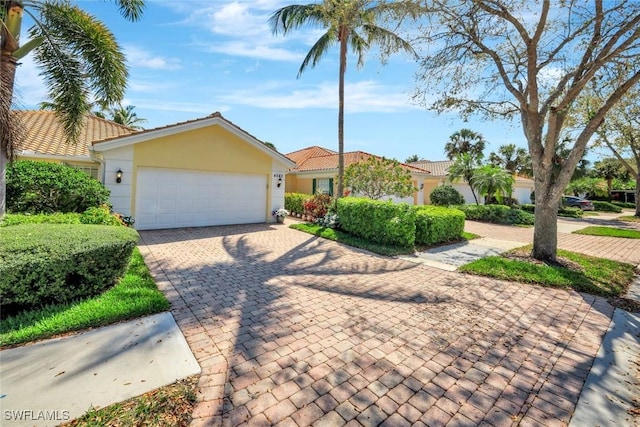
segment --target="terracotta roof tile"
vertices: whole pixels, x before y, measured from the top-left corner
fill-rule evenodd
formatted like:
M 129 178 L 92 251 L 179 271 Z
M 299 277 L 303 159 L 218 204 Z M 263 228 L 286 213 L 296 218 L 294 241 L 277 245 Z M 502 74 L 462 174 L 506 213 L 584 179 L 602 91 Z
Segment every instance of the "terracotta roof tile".
M 409 163 L 409 165 L 428 170 L 431 172 L 432 176 L 447 176 L 448 174 L 447 170 L 453 165 L 454 161 L 450 160 L 434 161 L 423 160 L 421 161 Z
M 291 170 L 291 172 L 302 172 L 319 171 L 334 170 L 338 168 L 338 154 L 332 151 L 317 146 L 313 146 L 285 155 L 291 160 L 297 162 L 297 167 Z M 382 157 L 360 151 L 344 152 L 344 161 L 345 167 L 357 162 L 365 160 L 371 157 L 381 158 Z M 416 173 L 430 174 L 428 170 L 407 164 L 401 163 L 402 167 Z
M 84 120 L 84 124 L 77 144 L 68 143 L 63 127 L 53 111 L 29 110 L 17 110 L 13 111 L 21 117 L 26 133 L 24 143 L 19 147 L 19 151 L 25 151 L 45 155 L 85 157 L 89 157 L 88 148 L 95 140 L 126 135 L 136 132 L 136 130 L 118 124 L 92 115 L 87 115 Z

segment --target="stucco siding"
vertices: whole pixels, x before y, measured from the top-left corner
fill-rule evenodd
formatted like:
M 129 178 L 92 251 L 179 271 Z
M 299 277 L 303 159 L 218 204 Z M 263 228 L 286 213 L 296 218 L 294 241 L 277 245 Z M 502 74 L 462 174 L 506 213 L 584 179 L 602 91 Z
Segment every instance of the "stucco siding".
M 134 184 L 136 175 L 133 166 L 133 160 L 134 152 L 132 147 L 123 147 L 105 152 L 103 156 L 104 160 L 104 183 L 111 193 L 110 199 L 113 206 L 113 210 L 126 216 L 134 215 L 133 199 L 135 191 Z M 116 177 L 116 173 L 119 169 L 123 172 L 121 182 L 117 184 Z

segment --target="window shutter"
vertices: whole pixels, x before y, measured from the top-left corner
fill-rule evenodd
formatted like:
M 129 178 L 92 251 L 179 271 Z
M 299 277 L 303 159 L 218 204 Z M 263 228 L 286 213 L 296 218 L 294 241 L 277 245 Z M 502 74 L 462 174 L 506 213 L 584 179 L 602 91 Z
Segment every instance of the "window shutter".
M 333 186 L 334 180 L 333 178 L 329 178 L 329 195 L 332 196 L 333 196 L 334 190 Z
M 316 178 L 312 179 L 312 194 L 315 195 L 316 193 L 316 179 L 314 179 Z

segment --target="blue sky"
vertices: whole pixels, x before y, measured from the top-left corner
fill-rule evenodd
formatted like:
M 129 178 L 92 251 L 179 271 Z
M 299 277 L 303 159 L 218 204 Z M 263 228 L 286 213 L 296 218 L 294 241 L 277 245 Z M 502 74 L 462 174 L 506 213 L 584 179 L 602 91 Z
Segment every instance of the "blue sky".
M 147 6 L 141 22 L 131 23 L 122 18 L 112 2 L 78 0 L 78 4 L 107 24 L 125 51 L 130 72 L 129 85 L 123 105 L 134 105 L 138 116 L 147 119 L 146 129 L 202 117 L 217 111 L 261 140 L 274 143 L 280 152 L 287 153 L 312 145 L 337 150 L 337 105 L 338 49 L 331 49 L 316 68 L 310 68 L 297 80 L 297 71 L 306 53 L 321 33 L 319 29 L 311 28 L 298 31 L 286 36 L 272 36 L 266 20 L 274 10 L 293 2 L 277 0 L 187 0 L 183 1 L 147 0 Z M 410 102 L 415 85 L 416 63 L 407 54 L 396 54 L 383 67 L 376 52 L 370 52 L 363 68 L 357 70 L 353 56 L 347 70 L 345 96 L 345 151 L 360 150 L 404 161 L 412 153 L 430 160 L 444 160 L 443 147 L 452 133 L 466 127 L 481 133 L 488 142 L 486 154 L 511 141 L 524 148 L 526 144 L 519 123 L 471 121 L 465 123 L 455 115 L 438 115 Z M 18 70 L 16 91 L 22 108 L 37 108 L 45 93 L 36 68 L 28 56 Z

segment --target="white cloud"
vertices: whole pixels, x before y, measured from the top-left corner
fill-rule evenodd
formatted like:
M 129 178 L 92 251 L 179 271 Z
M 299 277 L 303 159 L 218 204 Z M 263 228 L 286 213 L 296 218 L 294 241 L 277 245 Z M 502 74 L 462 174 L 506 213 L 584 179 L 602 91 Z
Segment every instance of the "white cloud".
M 181 112 L 196 113 L 200 117 L 210 114 L 216 111 L 224 112 L 229 110 L 230 107 L 222 105 L 213 106 L 213 103 L 199 103 L 181 102 L 167 101 L 156 99 L 131 99 L 129 103 L 136 106 L 136 110 L 149 110 L 175 112 Z
M 293 61 L 301 61 L 305 56 L 285 49 L 270 46 L 266 44 L 257 44 L 247 41 L 238 40 L 229 42 L 212 44 L 207 47 L 208 51 L 217 53 L 221 53 L 233 56 L 238 56 L 259 59 L 270 60 Z
M 222 95 L 218 98 L 226 103 L 269 109 L 305 109 L 309 108 L 336 109 L 338 103 L 337 84 L 325 82 L 315 86 L 291 90 L 290 84 L 280 84 L 276 82 L 271 82 L 260 88 L 252 88 L 248 90 L 239 90 Z M 420 109 L 417 106 L 410 104 L 407 94 L 397 87 L 385 86 L 370 80 L 353 83 L 347 83 L 345 89 L 345 112 L 350 113 L 375 112 L 393 112 Z
M 43 80 L 35 63 L 32 55 L 28 55 L 21 60 L 16 72 L 14 96 L 14 100 L 20 109 L 23 105 L 29 108 L 36 108 L 40 102 L 46 99 L 47 90 Z
M 157 55 L 135 46 L 126 46 L 124 50 L 127 61 L 130 66 L 135 67 L 165 70 L 174 70 L 181 69 L 182 67 L 180 59 L 176 58 L 167 58 Z

